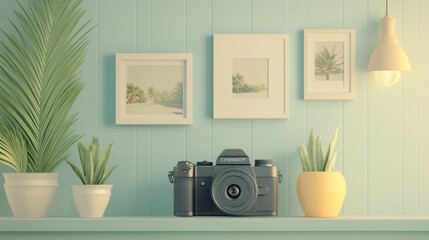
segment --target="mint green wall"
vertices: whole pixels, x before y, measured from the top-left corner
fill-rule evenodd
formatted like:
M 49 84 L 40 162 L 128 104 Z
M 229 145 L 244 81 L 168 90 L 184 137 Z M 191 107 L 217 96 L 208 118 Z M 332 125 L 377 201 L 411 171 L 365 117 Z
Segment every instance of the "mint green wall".
M 109 180 L 115 185 L 107 215 L 172 215 L 172 188 L 167 178 L 167 172 L 180 160 L 214 160 L 224 148 L 242 148 L 253 158 L 273 158 L 286 175 L 279 191 L 279 215 L 302 215 L 296 195 L 295 180 L 301 170 L 296 149 L 305 139 L 312 127 L 323 136 L 326 144 L 338 124 L 342 125 L 339 148 L 340 152 L 336 168 L 344 174 L 349 186 L 343 214 L 375 215 L 380 214 L 429 214 L 429 93 L 429 48 L 426 41 L 429 37 L 428 21 L 429 0 L 391 0 L 389 13 L 397 19 L 397 34 L 411 61 L 413 72 L 405 75 L 397 85 L 387 89 L 372 79 L 366 70 L 369 55 L 375 46 L 379 30 L 379 20 L 384 15 L 384 0 L 91 0 L 85 0 L 83 5 L 96 27 L 90 36 L 91 41 L 82 73 L 85 88 L 74 109 L 81 113 L 75 129 L 86 136 L 81 140 L 87 145 L 93 136 L 99 136 L 103 144 L 115 142 L 111 163 L 120 165 Z M 211 118 L 212 106 L 212 35 L 219 33 L 290 33 L 290 118 L 286 120 L 215 120 Z M 115 126 L 115 68 L 114 55 L 118 52 L 165 53 L 188 52 L 193 54 L 194 124 L 189 126 Z M 356 99 L 352 101 L 303 101 L 303 30 L 307 28 L 356 28 Z M 56 170 L 61 173 L 59 190 L 52 216 L 77 216 L 71 199 L 69 184 L 78 184 L 78 179 L 65 164 Z M 7 18 L 12 16 L 12 9 L 18 7 L 14 0 L 2 0 L 0 4 L 0 27 L 10 29 Z M 0 191 L 0 216 L 11 216 L 3 191 Z M 73 158 L 77 158 L 76 149 L 72 148 Z

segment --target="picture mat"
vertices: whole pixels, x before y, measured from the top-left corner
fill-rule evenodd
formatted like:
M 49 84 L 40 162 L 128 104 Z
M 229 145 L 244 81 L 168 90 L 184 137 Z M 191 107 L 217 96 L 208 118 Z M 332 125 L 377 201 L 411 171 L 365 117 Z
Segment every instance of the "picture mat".
M 287 118 L 288 113 L 288 35 L 284 34 L 272 35 L 221 35 L 214 35 L 214 118 Z M 268 98 L 234 98 L 231 89 L 231 77 L 233 73 L 233 59 L 268 59 L 268 84 L 267 88 Z
M 306 29 L 304 32 L 304 99 L 314 100 L 319 99 L 333 100 L 338 99 L 355 99 L 355 29 Z M 343 42 L 343 68 L 344 81 L 321 81 L 316 79 L 315 74 L 315 65 L 316 45 L 320 42 Z

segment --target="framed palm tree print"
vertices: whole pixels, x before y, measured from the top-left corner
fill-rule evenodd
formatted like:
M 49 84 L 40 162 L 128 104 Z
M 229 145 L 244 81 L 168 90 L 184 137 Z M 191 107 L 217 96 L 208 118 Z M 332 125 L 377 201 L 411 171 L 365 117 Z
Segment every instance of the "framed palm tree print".
M 116 53 L 116 124 L 149 124 L 153 125 L 162 124 L 192 124 L 192 54 L 183 53 L 175 54 L 156 54 L 134 53 Z
M 346 99 L 350 100 L 355 98 L 355 29 L 306 29 L 304 32 L 304 99 L 309 100 L 323 99 L 327 100 Z

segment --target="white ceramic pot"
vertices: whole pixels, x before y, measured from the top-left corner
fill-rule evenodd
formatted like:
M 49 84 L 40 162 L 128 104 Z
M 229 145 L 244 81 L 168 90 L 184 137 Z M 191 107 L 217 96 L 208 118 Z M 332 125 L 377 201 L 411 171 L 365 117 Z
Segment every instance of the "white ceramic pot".
M 108 205 L 110 198 L 113 185 L 72 185 L 73 199 L 76 207 L 81 217 L 103 217 L 105 211 Z
M 346 183 L 343 175 L 339 172 L 302 172 L 298 177 L 297 188 L 300 204 L 304 212 L 307 217 L 337 217 L 343 204 L 346 193 Z
M 14 216 L 17 217 L 47 217 L 55 196 L 58 185 L 58 173 L 3 173 L 5 181 L 4 187 L 9 204 Z

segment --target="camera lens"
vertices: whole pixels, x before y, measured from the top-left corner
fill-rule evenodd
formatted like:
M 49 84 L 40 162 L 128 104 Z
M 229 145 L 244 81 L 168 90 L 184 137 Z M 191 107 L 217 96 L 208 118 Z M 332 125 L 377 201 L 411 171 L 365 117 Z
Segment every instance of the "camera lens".
M 258 193 L 258 187 L 255 176 L 250 172 L 238 167 L 231 167 L 219 171 L 213 178 L 211 186 L 211 195 L 213 202 L 217 208 L 228 215 L 244 215 L 250 211 L 256 204 Z
M 236 199 L 240 196 L 241 192 L 239 187 L 237 185 L 233 184 L 229 186 L 228 187 L 226 192 L 228 197 L 232 199 Z

